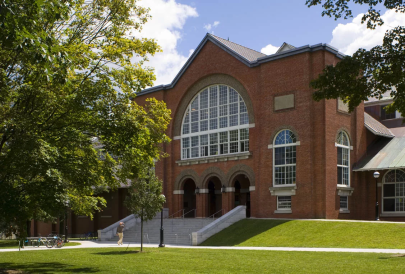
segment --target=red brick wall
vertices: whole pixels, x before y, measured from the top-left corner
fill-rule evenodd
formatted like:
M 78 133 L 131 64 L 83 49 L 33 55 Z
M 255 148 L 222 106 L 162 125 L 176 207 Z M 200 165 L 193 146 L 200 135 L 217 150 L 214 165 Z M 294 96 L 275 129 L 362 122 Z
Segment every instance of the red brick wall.
M 352 165 L 365 153 L 366 132 L 364 128 L 363 105 L 359 106 L 352 114 L 345 114 L 337 111 L 336 100 L 315 102 L 312 98 L 312 91 L 308 84 L 315 78 L 327 64 L 335 64 L 340 60 L 330 52 L 320 51 L 301 54 L 265 63 L 257 67 L 250 68 L 210 42 L 207 43 L 172 89 L 153 93 L 137 97 L 136 101 L 141 105 L 148 96 L 164 100 L 172 111 L 172 118 L 176 116 L 180 104 L 192 85 L 204 77 L 215 74 L 227 74 L 239 81 L 245 88 L 252 102 L 254 115 L 255 127 L 250 129 L 250 150 L 252 154 L 249 159 L 234 161 L 200 164 L 189 166 L 179 166 L 174 162 L 180 159 L 180 140 L 174 140 L 164 148 L 171 155 L 158 164 L 156 172 L 165 181 L 164 191 L 171 214 L 182 208 L 181 195 L 173 195 L 174 185 L 177 176 L 184 170 L 192 168 L 199 176 L 208 168 L 214 165 L 222 170 L 225 174 L 235 165 L 243 164 L 252 168 L 255 174 L 255 191 L 251 191 L 251 217 L 324 218 L 364 218 L 369 215 L 354 210 L 349 214 L 339 214 L 339 197 L 337 193 L 337 150 L 335 146 L 335 140 L 339 129 L 345 129 L 350 137 L 353 148 L 350 155 Z M 272 184 L 273 151 L 267 148 L 275 134 L 284 126 L 293 127 L 299 138 L 300 144 L 297 148 L 296 195 L 292 197 L 292 214 L 273 214 L 277 207 L 277 197 L 270 194 L 269 188 Z M 295 93 L 295 109 L 273 112 L 273 100 L 275 95 L 281 95 Z M 355 196 L 349 198 L 350 204 L 354 198 L 365 199 L 363 191 L 367 189 L 362 175 L 351 172 L 351 180 Z M 233 208 L 232 193 L 224 193 L 222 199 L 222 207 L 226 212 Z M 204 194 L 197 198 L 197 206 L 204 205 L 198 211 L 199 216 L 203 215 L 206 201 Z M 174 134 L 172 122 L 167 132 L 172 139 Z

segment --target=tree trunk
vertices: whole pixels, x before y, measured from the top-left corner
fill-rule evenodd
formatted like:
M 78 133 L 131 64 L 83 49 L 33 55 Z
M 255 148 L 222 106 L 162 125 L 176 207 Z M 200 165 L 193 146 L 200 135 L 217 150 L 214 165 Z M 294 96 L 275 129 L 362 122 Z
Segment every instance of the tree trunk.
M 141 217 L 141 253 L 143 250 L 143 210 L 142 208 Z

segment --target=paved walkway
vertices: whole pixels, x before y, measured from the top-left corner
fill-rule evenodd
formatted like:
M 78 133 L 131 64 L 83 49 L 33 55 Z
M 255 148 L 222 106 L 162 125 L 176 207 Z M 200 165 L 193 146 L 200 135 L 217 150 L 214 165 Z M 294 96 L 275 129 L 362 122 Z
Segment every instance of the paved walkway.
M 401 254 L 405 254 L 405 249 L 384 249 L 350 248 L 318 248 L 296 247 L 222 247 L 200 246 L 190 246 L 170 245 L 166 245 L 166 248 L 177 248 L 200 249 L 214 249 L 237 250 L 258 250 L 281 251 L 294 251 L 317 252 L 338 252 L 361 253 L 378 253 Z M 124 241 L 124 245 L 118 246 L 115 242 L 85 241 L 74 241 L 82 243 L 81 245 L 75 246 L 68 246 L 61 248 L 64 249 L 91 248 L 100 248 L 113 247 L 122 249 L 126 249 L 129 245 L 129 247 L 140 247 L 140 243 L 126 243 Z M 38 248 L 36 247 L 26 247 L 25 249 L 21 249 L 21 251 L 50 250 L 55 250 L 55 248 L 47 248 L 43 246 Z M 7 252 L 18 251 L 18 249 L 0 249 L 0 252 Z M 144 247 L 158 247 L 158 244 L 144 244 Z

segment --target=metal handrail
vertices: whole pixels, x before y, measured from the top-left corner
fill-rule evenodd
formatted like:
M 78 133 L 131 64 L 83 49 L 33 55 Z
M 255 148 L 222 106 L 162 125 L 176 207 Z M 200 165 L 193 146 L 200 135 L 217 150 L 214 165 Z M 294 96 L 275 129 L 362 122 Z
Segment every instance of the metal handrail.
M 167 217 L 165 218 L 169 219 L 178 213 L 182 211 L 183 211 L 183 216 L 184 214 L 184 209 L 182 209 L 178 211 Z
M 193 211 L 196 211 L 196 209 L 193 209 L 183 214 L 182 217 L 184 220 L 184 216 L 189 213 Z
M 213 214 L 206 218 L 208 219 L 212 217 L 215 218 L 214 216 L 220 212 L 224 210 L 222 209 L 217 212 Z

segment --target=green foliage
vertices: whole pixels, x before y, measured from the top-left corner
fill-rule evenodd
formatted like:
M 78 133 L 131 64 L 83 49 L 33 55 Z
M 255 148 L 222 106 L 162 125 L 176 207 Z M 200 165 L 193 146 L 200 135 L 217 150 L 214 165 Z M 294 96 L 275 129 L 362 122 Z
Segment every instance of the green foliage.
M 163 205 L 165 202 L 165 196 L 161 194 L 162 192 L 162 183 L 150 168 L 144 168 L 140 170 L 140 171 L 137 179 L 133 180 L 130 187 L 128 191 L 129 195 L 125 201 L 125 205 L 132 214 L 141 219 L 141 233 L 143 236 L 143 222 L 150 220 L 159 212 L 163 209 Z M 141 237 L 141 252 L 143 248 L 143 237 Z
M 349 109 L 352 110 L 369 97 L 374 97 L 380 99 L 385 92 L 389 92 L 391 97 L 394 99 L 394 103 L 388 107 L 387 111 L 392 112 L 398 109 L 401 113 L 405 113 L 405 26 L 398 26 L 393 29 L 386 32 L 383 42 L 381 46 L 376 46 L 369 50 L 361 49 L 357 50 L 352 56 L 347 56 L 335 66 L 327 66 L 319 77 L 310 84 L 316 91 L 314 95 L 314 100 L 337 98 L 339 97 L 349 104 Z M 405 7 L 402 0 L 389 0 L 385 1 L 379 0 L 354 0 L 352 3 L 362 5 L 362 4 L 369 5 L 369 9 L 362 19 L 362 23 L 367 22 L 367 28 L 374 29 L 377 25 L 381 25 L 385 22 L 381 19 L 380 11 L 375 9 L 377 5 L 383 3 L 387 9 L 392 9 L 396 12 L 405 13 Z M 343 16 L 346 19 L 353 16 L 347 0 L 307 0 L 306 3 L 309 7 L 321 4 L 324 9 L 322 16 L 326 15 L 337 19 Z
M 164 103 L 153 99 L 140 106 L 132 101 L 137 92 L 152 84 L 155 77 L 152 69 L 143 67 L 148 55 L 152 55 L 160 49 L 154 40 L 136 38 L 149 17 L 148 11 L 136 5 L 137 0 L 110 0 L 96 1 L 74 0 L 1 0 L 0 5 L 0 214 L 0 225 L 17 224 L 22 234 L 26 223 L 29 219 L 50 220 L 63 213 L 66 201 L 77 214 L 92 216 L 92 212 L 105 205 L 105 200 L 97 195 L 97 191 L 116 188 L 131 179 L 137 178 L 140 166 L 149 165 L 162 157 L 161 143 L 169 141 L 165 131 L 170 120 L 170 112 Z

